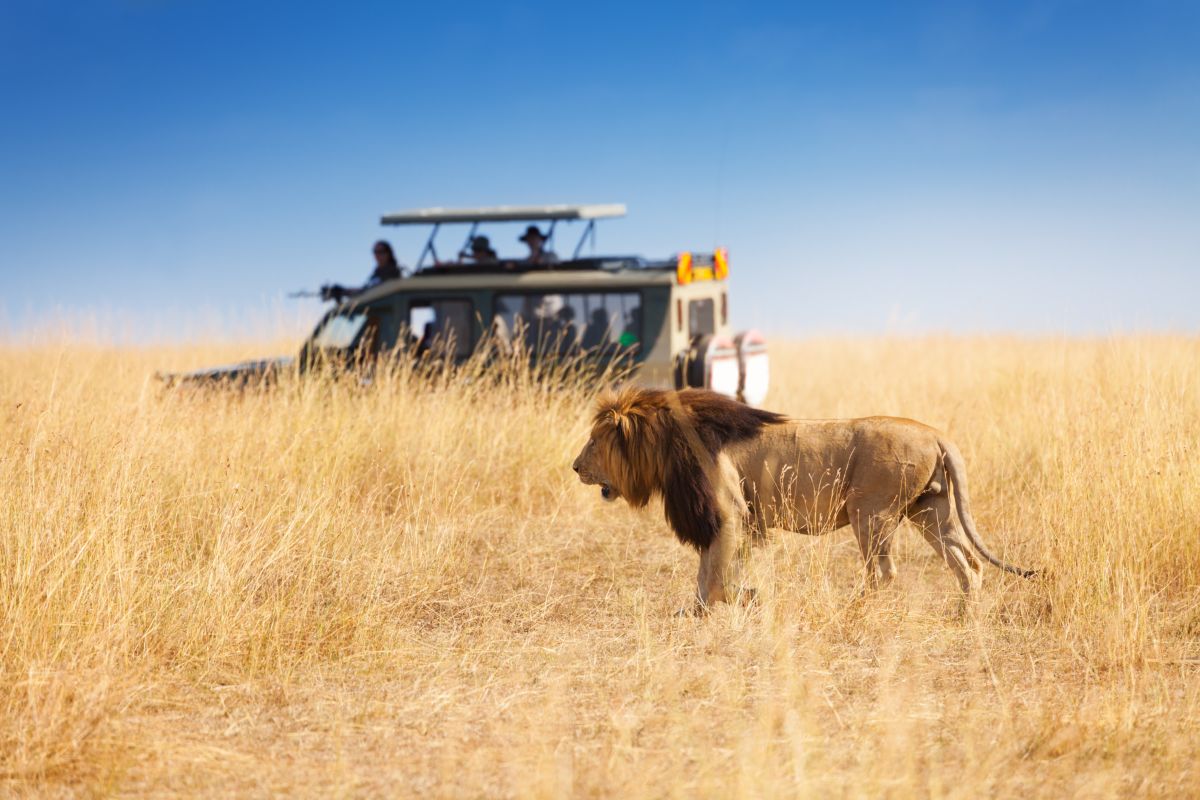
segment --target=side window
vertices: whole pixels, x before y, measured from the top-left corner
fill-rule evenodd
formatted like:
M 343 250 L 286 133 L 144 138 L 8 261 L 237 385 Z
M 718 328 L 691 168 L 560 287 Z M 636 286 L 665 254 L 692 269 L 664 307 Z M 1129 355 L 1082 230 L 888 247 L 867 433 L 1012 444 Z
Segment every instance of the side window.
M 633 348 L 639 345 L 643 338 L 642 306 L 640 292 L 623 292 L 585 295 L 587 326 L 584 330 L 584 349 L 610 347 Z
M 540 294 L 513 294 L 496 296 L 494 326 L 500 335 L 512 342 L 520 341 L 526 349 L 532 353 L 543 354 L 557 352 L 568 353 L 575 347 L 578 341 L 576 296 L 554 293 Z
M 714 307 L 713 298 L 691 300 L 688 304 L 688 319 L 689 337 L 712 334 L 716 331 Z
M 642 313 L 640 292 L 605 293 L 591 292 L 587 293 L 503 294 L 496 296 L 494 327 L 512 341 L 521 341 L 530 352 L 536 354 L 558 353 L 568 354 L 580 351 L 598 351 L 605 348 L 634 347 L 642 340 Z
M 414 300 L 410 302 L 407 324 L 410 337 L 416 342 L 418 355 L 429 351 L 439 355 L 451 355 L 457 358 L 464 358 L 470 355 L 474 345 L 473 336 L 473 307 L 470 300 L 460 299 L 434 299 L 430 300 Z

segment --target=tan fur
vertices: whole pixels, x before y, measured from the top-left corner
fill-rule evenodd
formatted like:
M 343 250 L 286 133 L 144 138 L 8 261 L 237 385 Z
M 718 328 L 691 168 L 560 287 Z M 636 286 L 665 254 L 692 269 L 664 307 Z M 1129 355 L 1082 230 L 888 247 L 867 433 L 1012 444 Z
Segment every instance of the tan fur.
M 671 392 L 631 389 L 601 399 L 590 437 L 572 466 L 585 484 L 599 484 L 608 498 L 624 497 L 634 507 L 644 506 L 655 494 L 663 497 L 668 520 L 681 540 L 696 545 L 701 553 L 696 595 L 700 607 L 731 600 L 736 592 L 735 557 L 746 534 L 761 535 L 770 527 L 817 535 L 851 525 L 865 561 L 868 588 L 891 581 L 895 574 L 890 545 L 896 528 L 906 519 L 912 522 L 954 573 L 965 596 L 975 597 L 981 585 L 981 565 L 970 545 L 998 568 L 1028 577 L 1034 573 L 1002 563 L 981 542 L 970 515 L 964 463 L 956 447 L 939 431 L 910 419 L 879 417 L 844 420 L 794 420 L 744 407 L 706 391 Z

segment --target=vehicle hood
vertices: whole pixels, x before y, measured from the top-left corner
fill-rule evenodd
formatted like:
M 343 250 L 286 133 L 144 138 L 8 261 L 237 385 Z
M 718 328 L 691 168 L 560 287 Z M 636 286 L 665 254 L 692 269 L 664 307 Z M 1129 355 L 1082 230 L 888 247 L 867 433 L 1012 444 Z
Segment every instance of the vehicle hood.
M 247 361 L 234 364 L 178 373 L 158 373 L 158 377 L 168 386 L 183 385 L 236 385 L 240 386 L 261 381 L 270 381 L 281 372 L 293 368 L 296 362 L 295 357 L 288 356 Z

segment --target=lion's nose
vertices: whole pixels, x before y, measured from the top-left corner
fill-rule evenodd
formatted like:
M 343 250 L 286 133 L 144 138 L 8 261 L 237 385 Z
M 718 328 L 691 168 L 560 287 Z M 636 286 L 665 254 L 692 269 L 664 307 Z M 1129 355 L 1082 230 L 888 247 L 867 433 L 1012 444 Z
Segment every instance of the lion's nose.
M 577 473 L 578 473 L 580 468 L 579 467 L 578 463 L 577 462 L 572 464 L 572 469 Z

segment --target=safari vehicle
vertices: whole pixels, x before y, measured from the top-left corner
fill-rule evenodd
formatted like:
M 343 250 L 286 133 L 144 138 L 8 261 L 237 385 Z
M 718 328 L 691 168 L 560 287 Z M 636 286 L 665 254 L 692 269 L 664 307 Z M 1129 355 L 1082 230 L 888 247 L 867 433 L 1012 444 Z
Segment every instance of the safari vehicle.
M 682 252 L 666 260 L 648 260 L 641 257 L 582 255 L 590 237 L 594 249 L 596 220 L 625 215 L 623 204 L 451 209 L 431 208 L 384 215 L 383 225 L 433 225 L 412 275 L 384 282 L 336 303 L 321 319 L 297 358 L 255 362 L 173 376 L 174 382 L 248 381 L 282 369 L 309 369 L 318 362 L 361 363 L 389 350 L 412 354 L 414 358 L 468 359 L 483 341 L 501 349 L 520 348 L 534 359 L 586 358 L 600 364 L 619 358 L 627 359 L 635 383 L 660 388 L 705 387 L 757 406 L 765 397 L 770 377 L 765 339 L 756 330 L 734 334 L 729 325 L 728 256 L 723 248 L 711 253 Z M 443 226 L 469 225 L 466 242 L 472 242 L 481 224 L 548 222 L 547 249 L 551 250 L 559 223 L 586 222 L 571 256 L 551 264 L 503 258 L 485 263 L 444 262 L 438 259 L 437 238 Z

